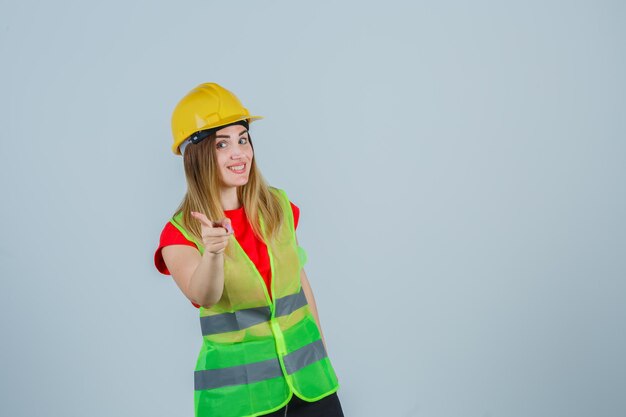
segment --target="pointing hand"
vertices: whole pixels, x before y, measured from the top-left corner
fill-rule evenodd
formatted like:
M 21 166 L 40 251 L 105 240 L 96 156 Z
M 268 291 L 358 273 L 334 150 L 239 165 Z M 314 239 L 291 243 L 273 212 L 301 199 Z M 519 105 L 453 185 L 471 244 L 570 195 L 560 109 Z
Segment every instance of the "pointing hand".
M 205 248 L 205 250 L 215 254 L 223 253 L 228 244 L 229 236 L 233 234 L 234 232 L 229 218 L 225 218 L 218 222 L 214 222 L 208 219 L 203 213 L 195 212 L 191 212 L 192 216 L 201 223 L 201 230 L 202 242 Z

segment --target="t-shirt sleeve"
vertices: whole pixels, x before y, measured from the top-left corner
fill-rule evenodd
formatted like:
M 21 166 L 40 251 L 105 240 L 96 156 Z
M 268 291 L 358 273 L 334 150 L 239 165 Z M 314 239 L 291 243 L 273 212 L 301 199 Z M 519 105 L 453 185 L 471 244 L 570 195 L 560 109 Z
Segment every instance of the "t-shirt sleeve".
M 154 262 L 157 269 L 160 272 L 165 275 L 171 275 L 163 259 L 161 251 L 163 247 L 171 245 L 186 245 L 196 247 L 194 243 L 185 238 L 183 234 L 174 226 L 169 221 L 162 231 L 160 238 L 159 246 L 155 252 L 154 258 Z M 194 307 L 200 308 L 200 305 L 191 302 Z
M 188 240 L 175 226 L 168 222 L 163 229 L 160 238 L 159 246 L 155 252 L 154 259 L 154 263 L 158 271 L 165 275 L 171 275 L 163 259 L 161 251 L 163 247 L 171 245 L 186 245 L 196 247 L 194 243 Z
M 292 202 L 290 202 L 293 214 L 294 222 L 294 229 L 297 229 L 299 218 L 300 213 L 300 209 Z

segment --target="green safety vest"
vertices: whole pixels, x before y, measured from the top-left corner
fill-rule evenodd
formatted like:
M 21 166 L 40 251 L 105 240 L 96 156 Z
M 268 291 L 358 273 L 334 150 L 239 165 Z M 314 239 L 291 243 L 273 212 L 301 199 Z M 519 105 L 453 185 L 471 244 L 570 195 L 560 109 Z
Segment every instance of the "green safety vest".
M 264 280 L 233 235 L 229 239 L 230 255 L 224 255 L 224 289 L 220 301 L 210 308 L 200 307 L 200 319 L 203 341 L 197 360 L 194 376 L 195 417 L 253 417 L 276 411 L 288 403 L 293 393 L 306 401 L 316 401 L 336 391 L 339 387 L 337 378 L 321 339 L 320 333 L 301 286 L 300 273 L 307 257 L 296 242 L 293 215 L 289 201 L 283 190 L 270 187 L 271 191 L 278 195 L 284 214 L 284 222 L 275 240 L 267 245 L 272 275 L 271 288 L 273 299 L 269 295 Z M 179 213 L 170 220 L 203 254 L 205 248 L 185 230 L 180 220 L 183 213 Z M 264 222 L 260 217 L 260 225 L 264 232 Z

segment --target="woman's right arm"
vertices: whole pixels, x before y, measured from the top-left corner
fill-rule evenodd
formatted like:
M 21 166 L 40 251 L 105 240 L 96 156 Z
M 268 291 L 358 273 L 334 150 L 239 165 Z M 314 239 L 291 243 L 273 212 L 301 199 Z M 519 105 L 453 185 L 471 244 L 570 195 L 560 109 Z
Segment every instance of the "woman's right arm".
M 162 253 L 165 263 L 177 285 L 183 293 L 190 301 L 203 307 L 208 308 L 218 302 L 222 295 L 224 281 L 223 264 L 223 253 L 216 253 L 205 251 L 202 256 L 195 247 L 183 245 L 171 245 L 163 248 Z
M 218 302 L 222 296 L 224 284 L 224 262 L 223 253 L 228 244 L 229 238 L 233 233 L 229 218 L 224 219 L 220 222 L 212 222 L 204 214 L 192 212 L 192 216 L 201 223 L 201 230 L 204 252 L 201 256 L 196 248 L 184 245 L 172 245 L 162 248 L 163 259 L 176 283 L 186 297 L 194 303 L 209 308 Z

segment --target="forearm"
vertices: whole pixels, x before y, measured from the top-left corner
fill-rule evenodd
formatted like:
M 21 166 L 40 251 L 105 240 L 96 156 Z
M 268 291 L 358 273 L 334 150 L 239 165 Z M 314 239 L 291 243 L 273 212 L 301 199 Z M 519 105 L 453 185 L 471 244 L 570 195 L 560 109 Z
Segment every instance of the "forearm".
M 193 298 L 197 303 L 206 308 L 210 307 L 219 301 L 223 293 L 224 281 L 224 262 L 223 253 L 216 254 L 207 251 L 202 255 L 201 260 L 189 281 L 188 291 L 191 298 Z

